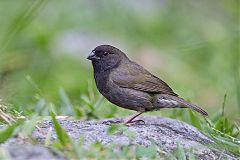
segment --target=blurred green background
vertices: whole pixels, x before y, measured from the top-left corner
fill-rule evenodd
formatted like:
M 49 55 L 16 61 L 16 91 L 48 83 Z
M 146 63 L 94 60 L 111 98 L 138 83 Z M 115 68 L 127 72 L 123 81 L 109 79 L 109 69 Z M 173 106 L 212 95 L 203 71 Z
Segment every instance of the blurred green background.
M 70 0 L 66 1 L 62 0 L 38 0 L 32 1 L 28 0 L 12 1 L 0 0 L 0 7 L 0 99 L 15 111 L 23 115 L 30 115 L 37 112 L 41 115 L 48 115 L 47 108 L 52 106 L 58 115 L 73 115 L 79 118 L 95 118 L 112 117 L 129 115 L 131 111 L 122 109 L 111 104 L 101 97 L 96 89 L 91 64 L 86 58 L 93 48 L 101 44 L 111 44 L 124 51 L 131 58 L 168 83 L 174 91 L 184 98 L 202 106 L 213 116 L 221 113 L 225 93 L 227 95 L 225 106 L 226 115 L 239 122 L 240 100 L 239 27 L 239 7 L 236 0 L 204 0 L 200 1 L 192 0 L 175 1 L 171 0 L 140 0 L 136 1 L 118 0 L 109 1 L 105 0 Z M 183 112 L 177 109 L 151 113 L 156 115 L 173 116 L 177 112 Z

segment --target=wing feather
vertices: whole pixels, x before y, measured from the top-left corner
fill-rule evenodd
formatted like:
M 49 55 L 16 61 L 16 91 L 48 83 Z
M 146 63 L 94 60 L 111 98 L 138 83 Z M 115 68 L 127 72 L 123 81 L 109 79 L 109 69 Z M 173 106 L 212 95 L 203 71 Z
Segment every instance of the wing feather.
M 125 88 L 129 88 L 133 89 L 150 93 L 168 94 L 170 95 L 177 96 L 177 94 L 173 92 L 173 91 L 165 82 L 161 80 L 157 77 L 153 75 L 145 69 L 137 64 L 133 62 L 133 63 L 124 64 L 123 66 L 118 67 L 115 71 L 111 73 L 111 78 L 114 83 L 121 87 Z

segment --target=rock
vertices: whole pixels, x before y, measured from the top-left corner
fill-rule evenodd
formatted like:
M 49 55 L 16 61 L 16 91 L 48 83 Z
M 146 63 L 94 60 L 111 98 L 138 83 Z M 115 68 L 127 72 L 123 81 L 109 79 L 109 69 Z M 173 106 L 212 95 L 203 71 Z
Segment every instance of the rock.
M 14 145 L 12 146 L 10 145 L 5 148 L 4 149 L 10 159 L 17 160 L 65 160 L 67 159 L 59 155 L 55 152 L 49 148 L 43 147 L 44 146 L 34 145 Z
M 73 139 L 78 139 L 83 136 L 84 138 L 84 145 L 88 146 L 89 145 L 97 141 L 98 141 L 105 145 L 111 144 L 126 145 L 134 145 L 138 144 L 148 146 L 153 143 L 162 148 L 167 152 L 170 152 L 177 148 L 177 143 L 180 142 L 187 151 L 192 146 L 194 149 L 194 155 L 199 159 L 205 159 L 209 160 L 214 159 L 219 159 L 219 157 L 229 159 L 237 159 L 237 157 L 225 151 L 218 149 L 214 146 L 215 142 L 210 138 L 202 133 L 194 127 L 183 122 L 177 120 L 166 118 L 151 116 L 146 117 L 142 116 L 141 118 L 145 123 L 135 124 L 125 127 L 129 132 L 134 133 L 134 138 L 130 138 L 126 133 L 119 131 L 111 135 L 108 134 L 108 130 L 110 126 L 108 123 L 112 121 L 113 122 L 121 121 L 123 119 L 111 119 L 95 121 L 66 120 L 58 120 L 60 124 L 68 133 Z M 44 142 L 46 136 L 49 130 L 53 125 L 51 121 L 43 121 L 38 125 L 38 129 L 34 130 L 33 137 L 37 139 L 40 143 Z M 58 137 L 53 129 L 52 140 Z M 5 144 L 11 145 L 10 141 Z M 18 141 L 14 140 L 15 144 Z M 23 143 L 22 140 L 18 142 Z

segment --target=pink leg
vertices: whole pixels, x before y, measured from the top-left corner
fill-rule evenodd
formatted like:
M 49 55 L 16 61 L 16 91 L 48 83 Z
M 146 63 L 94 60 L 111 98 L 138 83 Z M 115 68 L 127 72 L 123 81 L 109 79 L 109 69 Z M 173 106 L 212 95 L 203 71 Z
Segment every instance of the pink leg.
M 144 112 L 137 112 L 130 117 L 124 121 L 124 125 L 125 124 L 131 123 L 133 119 L 134 119 L 143 113 Z

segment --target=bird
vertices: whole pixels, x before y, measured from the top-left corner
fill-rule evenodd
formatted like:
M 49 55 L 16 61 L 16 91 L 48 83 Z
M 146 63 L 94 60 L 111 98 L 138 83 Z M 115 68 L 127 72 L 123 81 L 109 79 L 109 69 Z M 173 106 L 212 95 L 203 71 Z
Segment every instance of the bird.
M 93 69 L 96 86 L 99 91 L 107 100 L 116 105 L 123 108 L 136 111 L 132 116 L 124 120 L 124 124 L 133 123 L 135 118 L 145 112 L 155 111 L 159 110 L 163 108 L 189 108 L 194 110 L 200 113 L 204 116 L 208 116 L 208 113 L 200 107 L 192 103 L 188 102 L 179 96 L 172 90 L 168 84 L 156 76 L 152 74 L 147 70 L 143 67 L 135 62 L 129 59 L 125 53 L 119 49 L 111 45 L 107 45 L 103 44 L 105 45 L 100 45 L 94 48 L 87 58 L 89 60 L 92 62 Z

